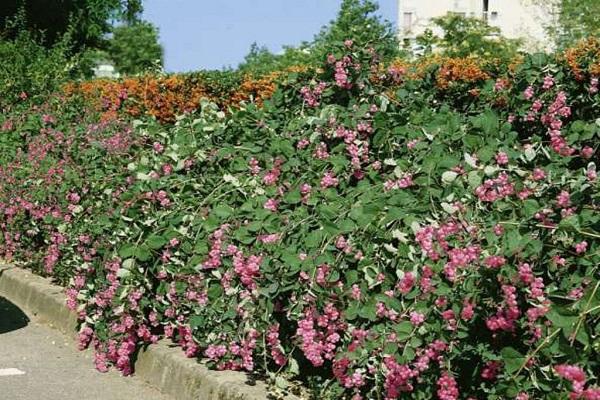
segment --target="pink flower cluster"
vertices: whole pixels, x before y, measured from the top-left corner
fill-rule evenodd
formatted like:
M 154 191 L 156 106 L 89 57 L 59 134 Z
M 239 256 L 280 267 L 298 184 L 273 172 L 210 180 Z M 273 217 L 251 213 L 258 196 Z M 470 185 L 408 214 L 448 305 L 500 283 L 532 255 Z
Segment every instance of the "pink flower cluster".
M 492 331 L 502 330 L 512 332 L 515 328 L 515 322 L 520 317 L 521 312 L 518 306 L 517 297 L 517 291 L 516 287 L 509 285 L 502 285 L 501 287 L 504 297 L 505 307 L 499 307 L 496 315 L 491 317 L 486 320 L 486 326 Z
M 569 397 L 572 400 L 578 399 L 591 400 L 600 400 L 600 388 L 592 388 L 584 389 L 587 378 L 583 369 L 575 365 L 561 364 L 554 367 L 557 374 L 563 378 L 571 382 L 572 386 L 572 391 Z
M 315 107 L 319 106 L 321 97 L 323 92 L 327 86 L 327 82 L 319 82 L 312 90 L 309 86 L 305 86 L 301 88 L 300 92 L 307 106 L 311 107 Z
M 328 172 L 325 172 L 320 182 L 320 184 L 321 188 L 326 189 L 332 187 L 336 187 L 339 183 L 339 182 L 338 178 L 336 178 L 334 173 L 330 171 L 326 171 Z
M 561 129 L 563 124 L 561 118 L 568 118 L 571 114 L 571 108 L 565 104 L 567 99 L 566 93 L 561 91 L 557 93 L 555 100 L 551 103 L 546 112 L 541 118 L 541 122 L 548 127 L 548 131 L 550 136 L 552 149 L 559 154 L 565 156 L 571 156 L 575 151 L 575 149 L 568 145 L 562 136 Z
M 233 264 L 235 273 L 238 275 L 242 284 L 252 290 L 256 289 L 257 285 L 254 279 L 260 275 L 260 265 L 262 262 L 262 256 L 251 255 L 245 258 L 241 250 L 237 250 L 233 256 Z
M 395 180 L 387 180 L 384 184 L 384 191 L 388 191 L 397 189 L 401 189 L 408 188 L 414 185 L 412 178 L 412 174 L 407 173 L 402 177 Z
M 350 57 L 346 55 L 340 60 L 335 61 L 334 66 L 334 77 L 336 86 L 345 89 L 351 89 L 353 85 L 349 77 L 349 67 L 353 65 L 352 61 Z
M 224 241 L 225 235 L 230 225 L 224 224 L 218 229 L 210 235 L 209 240 L 211 247 L 208 255 L 208 259 L 203 263 L 203 268 L 208 269 L 214 269 L 220 267 L 222 263 L 222 249 Z
M 277 160 L 276 158 L 273 164 L 273 168 L 263 177 L 263 183 L 268 186 L 271 186 L 276 184 L 281 174 L 281 165 L 283 164 L 283 160 L 278 158 Z
M 437 395 L 440 400 L 458 400 L 459 392 L 456 380 L 448 372 L 444 372 L 437 382 L 438 389 L 437 391 Z
M 338 342 L 342 339 L 339 333 L 345 330 L 346 324 L 340 320 L 340 313 L 332 303 L 329 303 L 325 306 L 323 315 L 319 315 L 315 309 L 311 308 L 307 308 L 304 312 L 304 318 L 298 321 L 298 327 L 296 331 L 296 336 L 301 340 L 301 348 L 306 358 L 316 367 L 323 365 L 325 360 L 332 360 L 335 356 L 335 352 Z
M 424 371 L 428 370 L 431 362 L 441 362 L 443 359 L 442 353 L 447 350 L 447 344 L 440 340 L 436 340 L 430 344 L 424 349 L 419 350 L 417 359 L 412 366 L 400 364 L 395 360 L 393 356 L 384 356 L 383 362 L 386 370 L 387 370 L 384 384 L 385 396 L 385 400 L 394 400 L 400 398 L 404 392 L 412 392 L 414 389 L 412 381 L 420 376 Z
M 287 363 L 287 359 L 282 351 L 281 343 L 279 339 L 279 324 L 274 324 L 269 327 L 266 334 L 266 341 L 267 345 L 270 349 L 270 353 L 275 363 L 279 366 L 283 366 Z
M 481 201 L 488 202 L 494 202 L 514 194 L 514 185 L 510 182 L 508 174 L 505 172 L 501 172 L 497 178 L 489 179 L 485 180 L 484 183 L 476 188 L 475 193 Z

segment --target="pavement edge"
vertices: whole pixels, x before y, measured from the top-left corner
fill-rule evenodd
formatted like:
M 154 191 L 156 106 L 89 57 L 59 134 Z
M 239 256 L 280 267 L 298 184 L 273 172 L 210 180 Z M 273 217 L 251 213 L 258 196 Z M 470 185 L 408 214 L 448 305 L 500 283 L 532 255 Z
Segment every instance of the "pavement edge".
M 178 400 L 262 400 L 270 398 L 264 382 L 254 380 L 245 373 L 230 371 L 214 371 L 199 363 L 194 359 L 186 358 L 181 349 L 164 341 L 140 349 L 135 365 L 135 374 L 141 379 Z M 35 315 L 44 322 L 58 329 L 71 338 L 75 339 L 77 327 L 77 316 L 66 307 L 66 298 L 63 292 L 63 288 L 53 284 L 47 279 L 15 266 L 9 265 L 0 265 L 0 294 L 26 311 Z M 298 400 L 296 396 L 286 396 L 286 400 Z

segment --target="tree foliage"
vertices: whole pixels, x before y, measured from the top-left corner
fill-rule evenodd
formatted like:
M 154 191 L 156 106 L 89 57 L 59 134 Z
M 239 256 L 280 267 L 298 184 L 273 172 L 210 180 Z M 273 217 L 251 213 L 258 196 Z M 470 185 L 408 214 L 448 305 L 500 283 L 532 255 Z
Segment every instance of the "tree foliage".
M 38 99 L 57 89 L 68 79 L 80 75 L 81 71 L 80 56 L 73 55 L 70 35 L 68 32 L 64 34 L 50 47 L 43 46 L 44 38 L 41 34 L 26 30 L 24 16 L 21 12 L 6 22 L 4 33 L 12 33 L 6 36 L 0 35 L 0 109 L 20 99 Z
M 239 68 L 246 71 L 261 72 L 272 71 L 295 65 L 316 65 L 323 62 L 332 48 L 336 48 L 341 43 L 351 38 L 356 46 L 366 48 L 373 47 L 382 57 L 391 58 L 399 54 L 399 44 L 393 27 L 390 22 L 382 20 L 376 13 L 379 8 L 377 2 L 370 0 L 343 0 L 336 18 L 328 23 L 310 42 L 304 42 L 295 47 L 289 46 L 284 47 L 282 54 L 274 54 L 265 47 L 261 47 L 256 43 L 252 45 L 248 54 Z
M 399 47 L 395 30 L 390 22 L 381 19 L 376 13 L 380 7 L 374 0 L 343 0 L 337 18 L 322 28 L 313 41 L 312 46 L 316 54 L 325 56 L 332 46 L 345 40 L 351 38 L 358 47 L 374 47 L 383 57 L 397 54 Z
M 488 57 L 492 56 L 500 58 L 507 59 L 515 55 L 520 44 L 520 40 L 508 39 L 502 36 L 499 28 L 488 25 L 485 21 L 472 17 L 466 17 L 453 13 L 448 13 L 447 15 L 432 19 L 433 24 L 443 31 L 443 35 L 439 36 L 433 35 L 429 32 L 417 38 L 418 42 L 423 42 L 423 44 L 429 44 L 432 42 L 440 48 L 445 55 L 452 57 L 462 57 L 469 56 Z
M 596 0 L 555 0 L 551 1 L 545 0 L 538 3 L 547 8 L 550 13 L 554 15 L 553 22 L 548 28 L 549 33 L 556 43 L 559 48 L 565 48 L 582 39 L 592 36 L 600 36 L 600 30 L 600 2 Z
M 163 50 L 159 42 L 159 33 L 157 28 L 149 22 L 145 21 L 138 21 L 128 25 L 122 25 L 113 29 L 113 36 L 108 45 L 108 53 L 120 73 L 129 75 L 136 74 L 155 67 L 162 67 L 163 63 Z
M 7 22 L 17 14 L 20 9 L 24 10 L 28 31 L 44 31 L 45 45 L 49 47 L 60 40 L 67 31 L 71 31 L 73 44 L 77 50 L 83 47 L 96 47 L 102 43 L 104 35 L 111 30 L 111 20 L 124 21 L 131 23 L 137 20 L 142 10 L 142 0 L 3 0 L 0 4 L 0 26 L 4 26 Z M 11 39 L 16 38 L 17 33 L 8 33 Z

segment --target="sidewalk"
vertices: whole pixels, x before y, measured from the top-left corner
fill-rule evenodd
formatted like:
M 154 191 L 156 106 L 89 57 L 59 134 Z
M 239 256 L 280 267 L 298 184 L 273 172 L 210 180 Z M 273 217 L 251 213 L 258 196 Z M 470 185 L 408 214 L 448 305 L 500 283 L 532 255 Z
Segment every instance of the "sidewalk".
M 115 370 L 103 375 L 94 369 L 91 351 L 79 352 L 71 341 L 58 331 L 37 322 L 35 318 L 26 315 L 17 307 L 4 298 L 0 296 L 0 400 L 117 400 L 173 400 L 134 377 L 122 377 Z

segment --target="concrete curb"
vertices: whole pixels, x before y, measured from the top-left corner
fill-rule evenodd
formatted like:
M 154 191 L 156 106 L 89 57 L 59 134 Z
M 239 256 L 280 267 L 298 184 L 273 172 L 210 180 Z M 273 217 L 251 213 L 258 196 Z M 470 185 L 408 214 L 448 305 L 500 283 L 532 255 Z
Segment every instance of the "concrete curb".
M 135 363 L 135 372 L 138 377 L 178 400 L 262 400 L 270 398 L 264 382 L 254 381 L 244 373 L 229 371 L 213 371 L 192 359 L 186 358 L 180 348 L 163 341 L 141 350 Z M 74 340 L 77 327 L 77 316 L 66 307 L 66 299 L 62 288 L 53 284 L 48 280 L 23 269 L 8 265 L 0 265 L 0 294 L 26 311 L 35 315 L 41 320 L 58 329 Z M 298 396 L 286 396 L 286 400 L 298 400 Z

